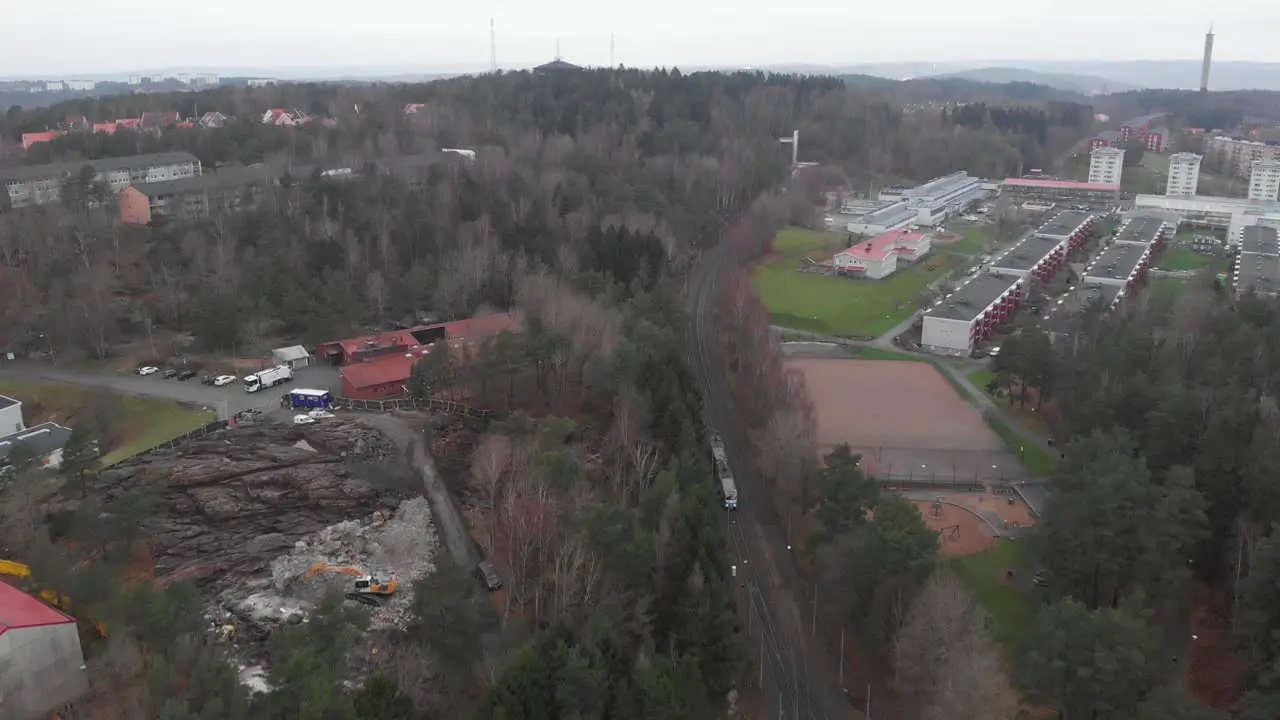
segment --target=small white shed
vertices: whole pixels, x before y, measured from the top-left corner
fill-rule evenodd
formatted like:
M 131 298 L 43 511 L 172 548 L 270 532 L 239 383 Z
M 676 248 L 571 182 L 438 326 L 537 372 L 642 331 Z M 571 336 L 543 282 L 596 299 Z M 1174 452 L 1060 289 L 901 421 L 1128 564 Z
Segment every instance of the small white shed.
M 299 345 L 292 346 L 274 349 L 272 353 L 276 363 L 286 365 L 295 370 L 309 366 L 311 364 L 312 356 L 303 346 Z

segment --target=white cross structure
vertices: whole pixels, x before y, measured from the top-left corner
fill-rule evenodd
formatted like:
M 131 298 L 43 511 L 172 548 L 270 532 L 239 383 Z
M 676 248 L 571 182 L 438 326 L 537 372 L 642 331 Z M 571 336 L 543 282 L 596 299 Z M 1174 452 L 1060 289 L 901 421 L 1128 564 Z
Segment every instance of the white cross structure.
M 794 130 L 791 136 L 779 138 L 779 142 L 785 144 L 790 144 L 792 152 L 792 164 L 794 167 L 797 163 L 798 157 L 798 146 L 799 132 L 798 130 Z

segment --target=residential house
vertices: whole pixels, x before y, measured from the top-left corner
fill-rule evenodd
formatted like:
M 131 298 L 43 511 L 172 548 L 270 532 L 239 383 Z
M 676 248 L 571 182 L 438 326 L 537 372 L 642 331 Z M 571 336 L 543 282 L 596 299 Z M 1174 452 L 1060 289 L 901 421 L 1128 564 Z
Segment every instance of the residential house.
M 140 127 L 149 130 L 158 131 L 166 127 L 170 127 L 175 125 L 182 120 L 179 113 L 170 111 L 171 112 L 144 112 L 140 119 Z
M 119 127 L 117 121 L 112 120 L 107 122 L 95 123 L 91 126 L 94 133 L 99 133 L 114 134 Z
M 60 136 L 65 135 L 65 131 L 56 130 L 22 134 L 22 145 L 24 150 L 28 150 L 34 145 L 44 142 L 48 142 Z
M 416 114 L 425 107 L 425 103 L 410 103 L 405 105 L 402 112 L 406 115 L 412 115 Z
M 261 165 L 244 168 L 225 169 L 218 172 L 170 180 L 136 184 L 121 190 L 118 200 L 121 222 L 137 224 L 147 224 L 160 215 L 182 220 L 201 218 L 216 212 L 234 212 L 252 207 L 261 199 L 263 189 L 276 183 L 274 175 Z
M 229 119 L 220 112 L 214 111 L 210 111 L 203 114 L 198 121 L 199 127 L 211 129 L 224 127 Z
M 266 124 L 280 126 L 291 126 L 299 124 L 299 119 L 295 113 L 287 109 L 279 108 L 267 110 L 262 117 L 261 123 Z

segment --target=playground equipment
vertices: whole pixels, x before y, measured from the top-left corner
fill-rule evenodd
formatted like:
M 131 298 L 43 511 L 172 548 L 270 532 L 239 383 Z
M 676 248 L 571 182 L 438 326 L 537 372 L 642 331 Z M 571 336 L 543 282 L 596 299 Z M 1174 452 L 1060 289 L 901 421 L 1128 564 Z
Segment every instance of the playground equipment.
M 950 540 L 957 540 L 960 536 L 960 524 L 953 525 L 941 528 L 937 531 L 939 538 L 942 543 L 946 543 Z

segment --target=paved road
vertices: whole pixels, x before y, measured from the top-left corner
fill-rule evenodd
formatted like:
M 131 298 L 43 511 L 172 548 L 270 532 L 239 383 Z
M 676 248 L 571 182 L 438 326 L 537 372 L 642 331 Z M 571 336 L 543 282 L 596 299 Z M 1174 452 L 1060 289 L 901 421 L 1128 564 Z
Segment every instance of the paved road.
M 201 406 L 217 413 L 219 419 L 226 419 L 243 410 L 252 408 L 269 411 L 279 406 L 279 399 L 285 388 L 314 385 L 330 388 L 334 374 L 332 369 L 325 367 L 299 369 L 291 384 L 254 393 L 246 393 L 239 382 L 220 388 L 200 384 L 198 380 L 178 381 L 174 379 L 164 379 L 158 374 L 146 376 L 105 372 L 86 372 L 63 368 L 40 362 L 16 361 L 0 363 L 0 378 L 23 378 L 53 380 L 108 389 L 123 394 L 151 396 Z
M 747 616 L 748 633 L 747 648 L 760 655 L 762 681 L 770 716 L 776 706 L 779 719 L 851 717 L 851 707 L 835 671 L 833 659 L 823 654 L 811 632 L 810 617 L 796 600 L 802 585 L 789 554 L 785 532 L 777 516 L 766 487 L 753 465 L 748 436 L 737 411 L 730 404 L 727 381 L 720 365 L 711 361 L 717 352 L 709 322 L 718 264 L 732 261 L 723 244 L 704 254 L 690 280 L 690 361 L 703 392 L 707 420 L 723 436 L 730 464 L 739 488 L 739 511 L 726 515 L 730 557 L 735 564 L 739 607 Z

